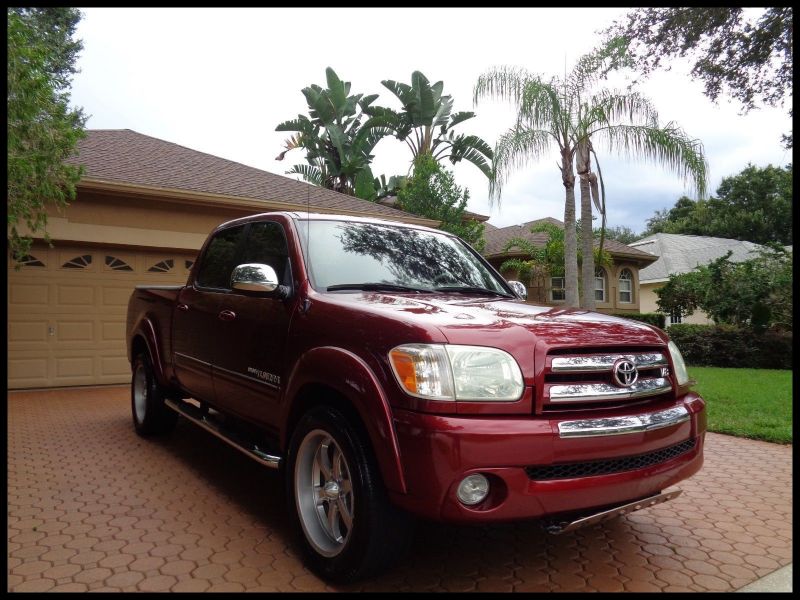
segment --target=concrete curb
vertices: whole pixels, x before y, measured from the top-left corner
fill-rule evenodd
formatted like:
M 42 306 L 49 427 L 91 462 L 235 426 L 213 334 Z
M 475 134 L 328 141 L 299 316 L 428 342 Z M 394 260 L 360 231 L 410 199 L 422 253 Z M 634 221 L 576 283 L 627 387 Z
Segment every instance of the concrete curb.
M 741 588 L 736 592 L 793 592 L 792 581 L 792 564 L 789 564 L 760 579 Z

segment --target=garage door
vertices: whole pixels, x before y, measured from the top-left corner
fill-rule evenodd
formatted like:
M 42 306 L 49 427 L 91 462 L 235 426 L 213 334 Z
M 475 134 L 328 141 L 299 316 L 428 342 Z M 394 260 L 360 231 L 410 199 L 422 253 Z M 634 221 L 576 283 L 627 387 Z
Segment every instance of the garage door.
M 131 379 L 125 348 L 125 326 L 128 299 L 135 285 L 172 285 L 184 283 L 196 254 L 168 252 L 107 250 L 77 245 L 65 246 L 60 244 L 55 248 L 35 245 L 18 272 L 8 260 L 8 389 L 125 383 Z

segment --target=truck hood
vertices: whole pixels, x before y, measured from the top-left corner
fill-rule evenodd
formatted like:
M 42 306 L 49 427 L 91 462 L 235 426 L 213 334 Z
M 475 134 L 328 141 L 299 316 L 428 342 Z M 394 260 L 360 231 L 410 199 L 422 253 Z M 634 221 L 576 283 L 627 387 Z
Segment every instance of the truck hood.
M 506 347 L 521 342 L 528 346 L 533 342 L 543 342 L 548 346 L 658 345 L 666 343 L 666 338 L 655 329 L 646 324 L 601 313 L 583 310 L 531 305 L 521 301 L 471 296 L 463 294 L 397 294 L 382 292 L 360 292 L 353 294 L 335 294 L 352 307 L 357 307 L 365 311 L 399 319 L 422 327 L 433 325 L 452 343 Z

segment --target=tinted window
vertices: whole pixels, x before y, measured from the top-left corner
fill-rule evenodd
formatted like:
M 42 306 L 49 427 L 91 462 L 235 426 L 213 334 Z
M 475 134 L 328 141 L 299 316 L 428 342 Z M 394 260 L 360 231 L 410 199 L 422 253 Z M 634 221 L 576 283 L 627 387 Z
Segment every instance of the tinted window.
M 288 266 L 288 253 L 286 240 L 282 226 L 273 222 L 261 222 L 251 224 L 243 255 L 239 263 L 257 263 L 269 265 L 274 269 L 281 283 L 285 284 L 289 281 Z
M 201 260 L 200 270 L 197 279 L 197 285 L 205 287 L 230 289 L 230 277 L 233 269 L 236 252 L 243 235 L 244 226 L 224 230 L 216 234 L 209 244 Z
M 483 262 L 456 239 L 444 234 L 398 226 L 330 221 L 308 221 L 297 228 L 303 240 L 303 248 L 313 285 L 320 290 L 334 285 L 368 283 L 388 283 L 430 289 L 442 286 L 475 286 L 508 293 Z

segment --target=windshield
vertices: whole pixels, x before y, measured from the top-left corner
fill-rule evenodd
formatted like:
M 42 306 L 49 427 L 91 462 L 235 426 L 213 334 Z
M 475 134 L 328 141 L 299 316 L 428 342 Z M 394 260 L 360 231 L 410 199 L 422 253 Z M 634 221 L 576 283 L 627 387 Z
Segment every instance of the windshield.
M 464 243 L 448 235 L 398 226 L 353 222 L 313 220 L 297 223 L 312 285 L 317 290 L 374 289 L 426 292 L 445 291 L 485 292 L 505 296 L 509 295 L 509 291 L 488 268 Z

